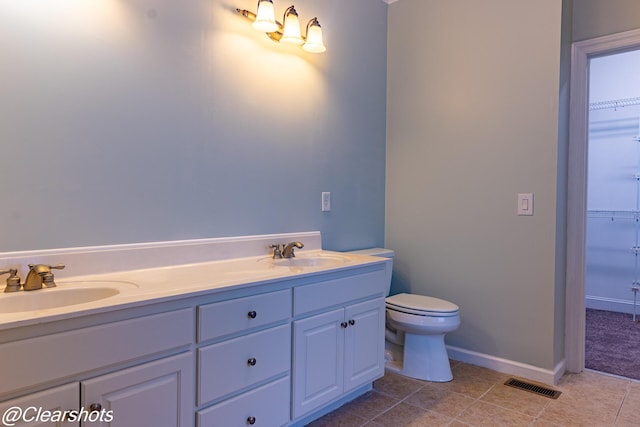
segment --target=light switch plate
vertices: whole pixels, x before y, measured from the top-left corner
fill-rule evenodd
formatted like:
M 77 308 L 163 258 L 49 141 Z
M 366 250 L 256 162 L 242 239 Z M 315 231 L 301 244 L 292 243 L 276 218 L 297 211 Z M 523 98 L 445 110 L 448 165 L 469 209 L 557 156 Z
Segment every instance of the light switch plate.
M 322 192 L 322 199 L 321 210 L 324 212 L 331 211 L 331 193 L 329 192 Z
M 521 216 L 533 216 L 533 193 L 519 193 L 517 199 L 517 214 Z

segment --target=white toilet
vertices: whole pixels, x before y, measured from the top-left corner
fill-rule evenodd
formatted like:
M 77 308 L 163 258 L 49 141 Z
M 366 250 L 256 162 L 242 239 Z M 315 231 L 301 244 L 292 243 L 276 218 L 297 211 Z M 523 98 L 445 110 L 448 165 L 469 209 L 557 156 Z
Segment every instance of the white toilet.
M 460 324 L 459 307 L 449 301 L 421 295 L 403 293 L 386 297 L 386 341 L 385 345 L 386 369 L 414 378 L 436 382 L 447 382 L 453 379 L 444 339 L 446 333 L 456 330 Z M 393 258 L 394 254 L 393 250 L 378 248 L 353 251 L 353 253 Z M 391 270 L 389 270 L 388 278 L 389 286 L 387 294 L 389 294 L 391 279 Z

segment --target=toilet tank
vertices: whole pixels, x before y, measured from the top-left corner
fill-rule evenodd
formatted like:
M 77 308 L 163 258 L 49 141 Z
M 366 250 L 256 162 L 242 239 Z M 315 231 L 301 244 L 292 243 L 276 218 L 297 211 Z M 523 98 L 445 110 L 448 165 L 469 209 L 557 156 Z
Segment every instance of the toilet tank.
M 387 288 L 386 295 L 389 295 L 390 291 L 392 274 L 393 267 L 393 259 L 395 254 L 393 250 L 384 248 L 367 248 L 369 249 L 364 249 L 352 251 L 348 251 L 351 253 L 365 255 L 382 257 L 387 258 L 391 258 L 392 262 L 387 264 L 386 276 L 387 284 Z

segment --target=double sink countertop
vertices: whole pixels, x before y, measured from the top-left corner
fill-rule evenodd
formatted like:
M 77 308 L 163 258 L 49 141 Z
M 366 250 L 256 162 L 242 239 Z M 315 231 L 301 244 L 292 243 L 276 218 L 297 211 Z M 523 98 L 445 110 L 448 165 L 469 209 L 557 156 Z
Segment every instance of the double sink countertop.
M 272 283 L 285 279 L 298 278 L 358 267 L 370 264 L 385 263 L 385 259 L 371 256 L 314 249 L 308 250 L 296 250 L 295 258 L 277 259 L 264 255 L 166 266 L 60 278 L 56 277 L 56 287 L 32 291 L 22 291 L 11 293 L 0 293 L 0 330 L 72 318 L 177 299 Z

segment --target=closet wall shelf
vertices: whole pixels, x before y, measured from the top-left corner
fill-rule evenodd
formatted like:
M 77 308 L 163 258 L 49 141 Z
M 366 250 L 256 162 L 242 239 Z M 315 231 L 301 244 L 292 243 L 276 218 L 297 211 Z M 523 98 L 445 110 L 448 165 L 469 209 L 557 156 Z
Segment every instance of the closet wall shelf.
M 587 216 L 593 218 L 600 218 L 621 219 L 627 219 L 636 220 L 640 219 L 640 211 L 634 210 L 587 210 Z
M 630 98 L 614 100 L 610 100 L 591 103 L 589 105 L 589 110 L 593 111 L 594 110 L 613 108 L 616 109 L 622 107 L 624 107 L 636 105 L 640 105 L 640 97 L 636 97 L 634 98 Z

